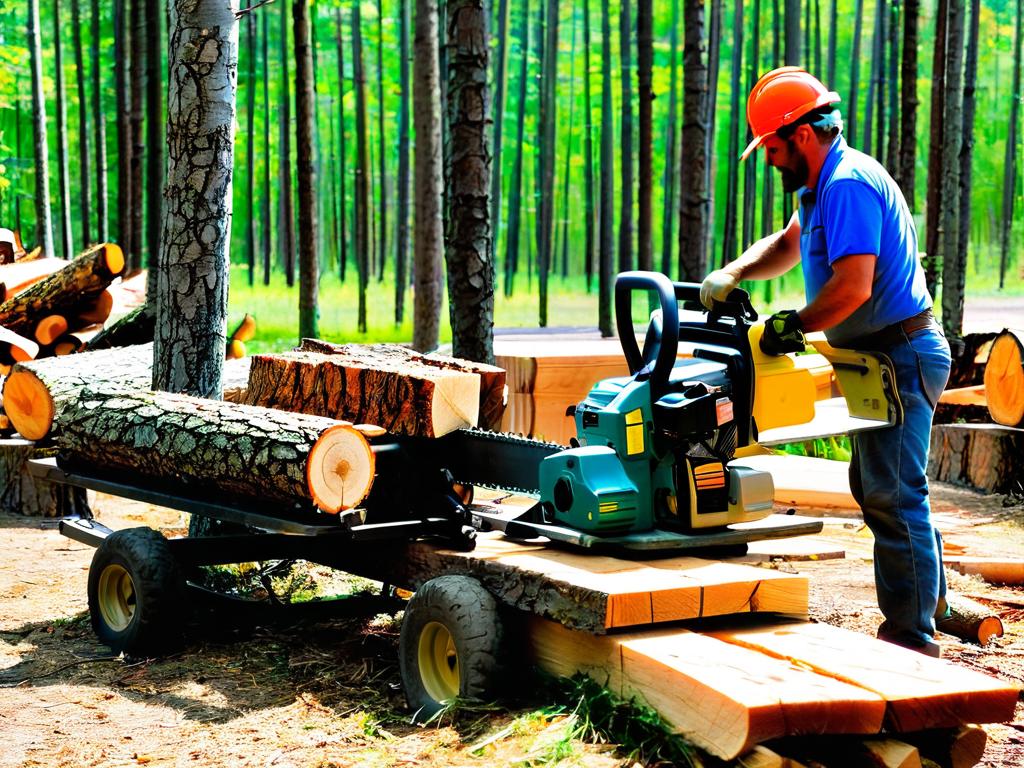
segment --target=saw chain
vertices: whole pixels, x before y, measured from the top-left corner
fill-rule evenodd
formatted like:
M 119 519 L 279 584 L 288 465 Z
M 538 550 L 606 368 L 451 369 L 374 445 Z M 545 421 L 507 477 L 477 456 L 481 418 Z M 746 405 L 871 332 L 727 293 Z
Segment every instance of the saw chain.
M 539 494 L 539 467 L 544 458 L 567 449 L 565 445 L 532 439 L 509 433 L 496 432 L 474 428 L 456 431 L 433 441 L 431 451 L 439 451 L 436 457 L 450 472 L 457 482 L 527 494 Z

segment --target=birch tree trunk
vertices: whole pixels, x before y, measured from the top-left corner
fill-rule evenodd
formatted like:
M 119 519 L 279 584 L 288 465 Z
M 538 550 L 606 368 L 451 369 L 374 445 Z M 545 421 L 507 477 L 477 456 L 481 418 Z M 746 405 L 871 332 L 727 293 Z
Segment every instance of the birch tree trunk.
M 638 142 L 638 268 L 649 272 L 653 267 L 652 228 L 653 102 L 654 98 L 653 83 L 653 0 L 637 0 L 637 74 L 639 107 Z
M 705 276 L 707 264 L 707 245 L 709 218 L 709 199 L 707 191 L 707 174 L 709 131 L 709 92 L 708 69 L 705 63 L 704 0 L 684 0 L 684 91 L 679 174 L 680 204 L 678 275 L 681 281 L 699 281 Z
M 57 120 L 58 160 L 58 177 L 60 206 L 61 244 L 57 255 L 69 261 L 74 256 L 73 239 L 71 220 L 69 164 L 68 159 L 68 138 L 66 101 L 61 38 L 62 21 L 61 0 L 54 0 L 53 16 L 54 28 L 55 77 Z
M 54 256 L 54 250 L 49 191 L 49 174 L 45 106 L 45 97 L 43 91 L 43 81 L 41 43 L 38 0 L 29 0 L 27 33 L 32 77 L 32 117 L 35 165 L 35 204 L 37 245 L 41 246 L 43 256 Z
M 633 245 L 633 130 L 632 107 L 633 109 L 631 62 L 632 30 L 630 0 L 621 0 L 619 21 L 621 81 L 621 130 L 619 141 L 621 184 L 619 231 L 619 272 L 634 269 Z
M 80 0 L 71 0 L 73 43 L 75 57 L 79 126 L 79 193 L 82 228 L 81 234 L 83 247 L 93 242 L 91 231 L 91 165 L 89 141 L 88 104 L 85 83 L 85 71 L 81 35 L 82 23 L 80 9 Z
M 601 119 L 600 206 L 599 281 L 598 323 L 602 337 L 609 337 L 613 335 L 612 302 L 614 247 L 613 201 L 614 193 L 614 159 L 613 154 L 614 134 L 612 124 L 611 40 L 610 10 L 607 2 L 600 3 L 602 16 L 602 98 Z
M 90 55 L 93 79 L 92 104 L 93 112 L 93 127 L 95 135 L 96 158 L 97 230 L 99 243 L 108 241 L 107 159 L 105 126 L 106 116 L 102 102 L 102 79 L 99 47 L 100 37 L 100 0 L 91 0 L 91 32 Z
M 487 84 L 489 52 L 489 17 L 485 0 L 448 0 L 447 8 L 449 61 L 447 104 L 450 130 L 446 172 L 449 217 L 446 244 L 450 317 L 454 356 L 493 365 L 494 268 L 491 259 L 491 232 L 489 212 L 490 152 L 487 131 L 490 103 Z M 557 19 L 557 4 L 552 0 L 549 7 Z M 557 36 L 557 21 L 553 32 Z
M 235 107 L 237 84 L 238 33 L 236 18 L 237 0 L 171 0 L 169 7 L 168 171 L 166 189 L 167 204 L 163 230 L 164 251 L 158 263 L 153 376 L 153 389 L 220 399 L 226 334 L 228 273 L 231 221 Z
M 948 0 L 948 11 L 943 128 L 942 186 L 940 250 L 942 261 L 942 324 L 947 337 L 955 339 L 962 335 L 964 275 L 965 262 L 959 251 L 959 229 L 969 227 L 969 219 L 960 222 L 960 163 L 963 123 L 963 69 L 965 22 L 965 6 L 963 0 Z
M 414 39 L 414 63 L 413 114 L 416 143 L 414 158 L 415 215 L 414 224 L 414 278 L 415 286 L 413 347 L 419 351 L 430 351 L 438 347 L 442 283 L 441 263 L 443 250 L 442 209 L 442 180 L 441 115 L 438 14 L 437 0 L 417 0 Z
M 920 6 L 919 0 L 906 0 L 904 10 L 904 19 L 901 70 L 900 139 L 899 163 L 896 179 L 903 192 L 911 211 L 916 211 L 915 192 L 917 109 L 920 102 L 917 95 L 918 45 L 918 29 Z
M 399 119 L 399 142 L 397 190 L 397 228 L 395 284 L 395 322 L 400 325 L 404 320 L 405 297 L 408 289 L 409 244 L 410 142 L 410 113 L 409 109 L 410 89 L 410 31 L 411 25 L 410 0 L 400 0 L 400 96 Z

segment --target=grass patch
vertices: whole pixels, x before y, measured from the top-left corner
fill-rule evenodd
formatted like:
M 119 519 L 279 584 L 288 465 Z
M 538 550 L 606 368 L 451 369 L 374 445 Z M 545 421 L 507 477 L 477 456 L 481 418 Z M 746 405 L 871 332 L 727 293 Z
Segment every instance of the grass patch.
M 773 446 L 773 450 L 779 453 L 850 462 L 852 455 L 852 447 L 850 439 L 847 435 L 836 435 L 802 442 L 790 443 Z

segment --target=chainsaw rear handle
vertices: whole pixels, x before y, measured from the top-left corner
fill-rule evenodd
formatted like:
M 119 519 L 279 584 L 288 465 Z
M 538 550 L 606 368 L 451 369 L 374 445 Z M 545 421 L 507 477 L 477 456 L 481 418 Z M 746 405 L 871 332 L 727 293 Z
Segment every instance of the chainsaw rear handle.
M 643 271 L 628 271 L 618 274 L 615 285 L 615 309 L 617 330 L 630 373 L 634 374 L 650 362 L 647 357 L 655 352 L 647 347 L 653 344 L 658 349 L 650 377 L 658 393 L 668 381 L 670 372 L 675 365 L 679 338 L 679 301 L 688 310 L 706 311 L 700 300 L 700 283 L 675 283 L 662 273 Z M 657 293 L 662 314 L 661 323 L 655 323 L 654 334 L 648 333 L 642 352 L 634 335 L 631 296 L 634 289 Z M 714 308 L 709 314 L 709 322 L 721 317 L 729 317 L 750 322 L 757 320 L 757 314 L 751 304 L 748 292 L 737 287 L 729 295 L 726 302 L 714 302 Z

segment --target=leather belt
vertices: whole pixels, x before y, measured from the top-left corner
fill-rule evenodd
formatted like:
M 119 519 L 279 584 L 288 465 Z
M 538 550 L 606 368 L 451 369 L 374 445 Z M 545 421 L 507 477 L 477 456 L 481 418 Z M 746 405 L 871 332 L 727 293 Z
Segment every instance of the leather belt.
M 917 314 L 898 322 L 885 327 L 880 330 L 852 341 L 843 346 L 853 349 L 885 351 L 905 341 L 910 334 L 933 325 L 937 325 L 931 308 L 929 307 Z

